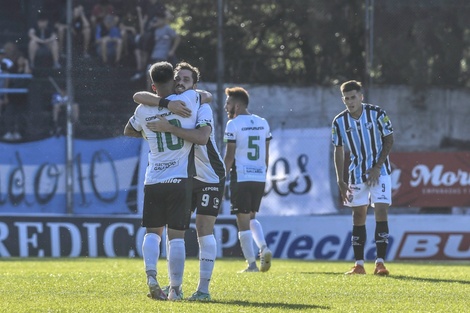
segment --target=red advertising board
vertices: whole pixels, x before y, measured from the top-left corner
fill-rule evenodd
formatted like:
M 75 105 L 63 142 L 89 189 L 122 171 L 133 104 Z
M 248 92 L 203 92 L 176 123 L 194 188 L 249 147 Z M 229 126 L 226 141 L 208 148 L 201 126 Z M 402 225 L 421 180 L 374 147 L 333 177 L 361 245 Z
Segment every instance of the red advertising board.
M 470 152 L 402 152 L 398 153 L 391 153 L 390 157 L 392 164 L 392 170 L 393 206 L 406 207 L 437 207 L 470 206 Z

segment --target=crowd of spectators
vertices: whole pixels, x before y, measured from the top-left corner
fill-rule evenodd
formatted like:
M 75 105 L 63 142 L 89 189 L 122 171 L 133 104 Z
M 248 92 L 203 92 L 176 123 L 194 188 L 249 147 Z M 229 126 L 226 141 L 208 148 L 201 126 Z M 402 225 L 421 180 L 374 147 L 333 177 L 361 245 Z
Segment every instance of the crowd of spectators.
M 83 58 L 96 58 L 103 64 L 113 66 L 122 65 L 123 60 L 127 60 L 128 64 L 135 67 L 135 75 L 131 77 L 134 80 L 142 78 L 147 67 L 151 62 L 166 60 L 176 64 L 176 51 L 180 42 L 180 36 L 168 25 L 172 18 L 171 14 L 160 0 L 76 0 L 74 4 L 72 16 L 71 33 L 73 37 L 73 54 Z M 49 31 L 45 33 L 42 45 L 47 46 L 53 61 L 52 66 L 56 68 L 60 67 L 66 51 L 65 46 L 67 31 L 65 0 L 59 6 L 57 1 L 45 0 L 44 8 L 38 16 L 38 21 L 45 16 L 49 19 Z M 34 47 L 29 48 L 29 58 L 32 65 L 36 67 Z M 33 35 L 38 32 L 36 27 L 31 29 L 29 34 L 32 41 L 37 40 Z M 49 35 L 55 39 L 53 44 L 48 41 Z M 62 56 L 56 63 L 56 55 Z M 39 44 L 29 44 L 35 46 Z
M 131 68 L 133 73 L 129 75 L 129 80 L 136 81 L 143 79 L 150 64 L 157 61 L 166 60 L 177 64 L 176 51 L 180 42 L 178 34 L 168 25 L 173 17 L 160 0 L 73 0 L 71 29 L 73 58 L 85 62 L 93 61 L 104 66 L 120 67 L 125 66 Z M 35 15 L 27 33 L 27 45 L 22 46 L 16 42 L 0 42 L 0 61 L 2 65 L 0 72 L 0 117 L 2 121 L 0 129 L 0 139 L 7 141 L 21 141 L 25 136 L 28 99 L 28 83 L 44 69 L 60 74 L 66 62 L 66 45 L 68 33 L 66 1 L 52 0 L 43 0 Z M 51 134 L 62 134 L 58 119 L 59 112 L 68 96 L 59 92 L 52 94 Z M 29 78 L 18 79 L 15 75 L 8 77 L 4 74 L 30 74 Z M 78 120 L 78 106 L 74 104 L 74 123 Z M 13 87 L 23 92 L 13 92 Z

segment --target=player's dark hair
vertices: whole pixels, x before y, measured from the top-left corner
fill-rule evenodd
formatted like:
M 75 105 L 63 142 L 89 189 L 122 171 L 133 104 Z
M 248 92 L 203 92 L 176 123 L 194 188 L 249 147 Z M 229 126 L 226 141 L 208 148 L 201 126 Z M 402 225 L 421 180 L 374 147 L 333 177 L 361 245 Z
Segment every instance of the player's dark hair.
M 248 107 L 249 101 L 249 95 L 247 91 L 244 88 L 240 87 L 235 87 L 231 88 L 226 88 L 225 90 L 225 94 L 230 97 L 238 101 L 239 101 L 247 107 Z
M 181 62 L 177 64 L 174 70 L 174 71 L 175 76 L 180 70 L 188 70 L 192 72 L 192 76 L 194 84 L 198 83 L 200 78 L 200 72 L 198 68 L 186 62 Z
M 152 65 L 150 69 L 149 70 L 149 74 L 151 78 L 153 84 L 163 84 L 169 82 L 169 81 L 174 79 L 173 72 L 173 67 L 171 63 L 164 61 L 160 62 L 158 62 Z
M 362 86 L 361 82 L 354 80 L 349 80 L 351 81 L 344 82 L 340 87 L 340 89 L 342 93 L 351 91 L 356 90 L 357 92 L 361 92 L 362 88 Z

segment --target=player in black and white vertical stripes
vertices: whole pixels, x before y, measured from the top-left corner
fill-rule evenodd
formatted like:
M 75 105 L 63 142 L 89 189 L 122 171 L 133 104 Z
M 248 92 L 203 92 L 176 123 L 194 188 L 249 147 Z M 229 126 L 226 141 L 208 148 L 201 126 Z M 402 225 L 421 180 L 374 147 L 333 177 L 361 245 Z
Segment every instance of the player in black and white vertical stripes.
M 388 275 L 389 273 L 384 264 L 389 235 L 388 220 L 388 209 L 392 201 L 391 196 L 391 170 L 389 155 L 394 141 L 392 124 L 386 112 L 378 106 L 363 103 L 362 86 L 360 82 L 352 80 L 342 84 L 340 88 L 346 109 L 336 116 L 332 123 L 332 142 L 334 146 L 334 159 L 337 181 L 344 204 L 352 208 L 353 223 L 352 238 L 352 244 L 356 262 L 353 268 L 344 274 L 365 274 L 364 263 L 364 248 L 366 241 L 366 229 L 365 225 L 369 203 L 373 206 L 376 221 L 375 236 L 377 251 L 374 274 L 379 275 Z M 344 179 L 344 145 L 350 151 L 349 179 L 348 185 Z

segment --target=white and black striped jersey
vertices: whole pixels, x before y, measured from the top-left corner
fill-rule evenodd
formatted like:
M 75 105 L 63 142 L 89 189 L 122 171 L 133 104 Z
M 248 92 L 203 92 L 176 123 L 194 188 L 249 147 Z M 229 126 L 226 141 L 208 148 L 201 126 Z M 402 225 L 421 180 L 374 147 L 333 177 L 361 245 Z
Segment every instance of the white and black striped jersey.
M 356 119 L 352 117 L 348 110 L 345 110 L 336 116 L 332 123 L 332 143 L 336 146 L 346 146 L 350 153 L 349 178 L 349 182 L 353 184 L 359 184 L 366 181 L 366 171 L 370 169 L 376 164 L 382 150 L 383 144 L 383 138 L 393 133 L 392 123 L 384 110 L 377 106 L 363 103 L 362 105 L 363 109 L 360 118 Z M 391 174 L 391 168 L 388 156 L 381 169 L 381 175 Z
M 225 177 L 225 165 L 216 144 L 214 133 L 213 111 L 210 105 L 204 102 L 199 108 L 197 114 L 197 128 L 207 125 L 211 127 L 211 132 L 209 140 L 206 145 L 195 145 L 195 154 L 196 174 L 195 178 L 203 182 L 210 183 L 219 183 L 221 179 Z

